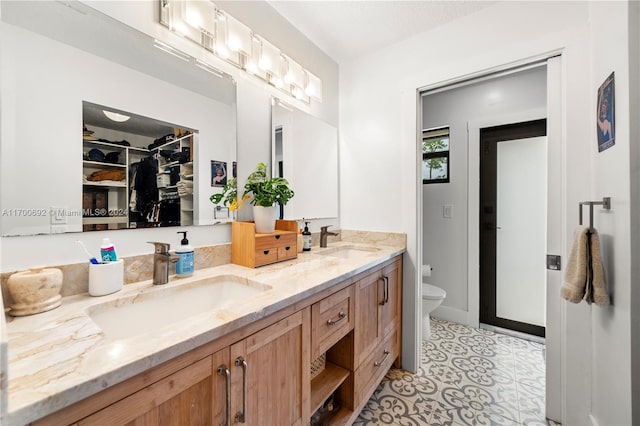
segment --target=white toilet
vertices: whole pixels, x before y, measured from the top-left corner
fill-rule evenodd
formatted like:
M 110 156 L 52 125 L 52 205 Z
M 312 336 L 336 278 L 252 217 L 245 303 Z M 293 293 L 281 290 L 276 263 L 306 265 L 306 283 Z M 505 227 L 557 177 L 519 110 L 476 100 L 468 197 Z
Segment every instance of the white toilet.
M 431 339 L 430 318 L 430 313 L 440 305 L 446 296 L 446 292 L 442 289 L 436 286 L 426 283 L 426 277 L 429 277 L 431 270 L 429 265 L 423 265 L 422 289 L 422 293 L 423 339 Z

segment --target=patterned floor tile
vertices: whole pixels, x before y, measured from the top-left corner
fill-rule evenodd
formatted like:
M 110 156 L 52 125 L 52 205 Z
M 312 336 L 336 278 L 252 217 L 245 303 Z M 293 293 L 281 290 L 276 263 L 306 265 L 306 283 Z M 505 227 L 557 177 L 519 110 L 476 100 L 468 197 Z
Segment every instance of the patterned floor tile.
M 422 342 L 421 367 L 415 375 L 401 370 L 390 370 L 369 401 L 354 424 L 359 426 L 388 425 L 449 425 L 453 426 L 500 425 L 559 425 L 545 419 L 544 412 L 545 375 L 544 344 L 529 341 L 487 330 L 469 327 L 436 318 L 431 318 L 432 338 Z

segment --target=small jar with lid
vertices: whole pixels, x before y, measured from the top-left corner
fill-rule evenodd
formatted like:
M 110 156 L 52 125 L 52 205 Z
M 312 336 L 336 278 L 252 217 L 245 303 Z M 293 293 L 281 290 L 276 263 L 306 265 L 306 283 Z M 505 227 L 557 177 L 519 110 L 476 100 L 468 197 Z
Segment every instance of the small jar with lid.
M 51 310 L 60 306 L 62 298 L 60 294 L 63 280 L 63 275 L 61 270 L 57 268 L 49 268 L 37 267 L 28 270 L 14 273 L 9 278 L 7 283 L 10 296 L 12 300 L 10 307 L 9 315 L 14 316 L 22 316 L 35 314 Z

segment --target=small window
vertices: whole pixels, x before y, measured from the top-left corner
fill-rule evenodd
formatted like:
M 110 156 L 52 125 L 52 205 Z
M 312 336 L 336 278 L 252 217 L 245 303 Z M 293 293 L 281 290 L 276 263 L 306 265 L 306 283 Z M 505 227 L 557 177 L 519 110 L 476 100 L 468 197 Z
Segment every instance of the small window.
M 422 172 L 423 184 L 434 183 L 444 183 L 449 182 L 449 170 L 450 166 L 449 159 L 449 126 L 443 128 L 431 129 L 422 131 Z

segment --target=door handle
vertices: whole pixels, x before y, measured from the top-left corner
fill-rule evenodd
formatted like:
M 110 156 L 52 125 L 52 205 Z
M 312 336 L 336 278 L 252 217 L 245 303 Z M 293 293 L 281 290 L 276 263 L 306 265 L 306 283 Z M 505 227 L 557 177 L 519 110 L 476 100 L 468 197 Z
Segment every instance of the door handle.
M 245 359 L 241 356 L 236 358 L 235 363 L 236 366 L 241 366 L 243 370 L 243 396 L 242 411 L 238 411 L 235 416 L 235 421 L 239 423 L 245 423 L 246 419 L 247 399 L 247 385 L 248 379 L 247 375 L 248 365 Z
M 222 426 L 231 426 L 231 388 L 230 371 L 226 365 L 223 364 L 217 368 L 217 375 L 225 375 L 226 385 L 226 414 L 225 421 Z

